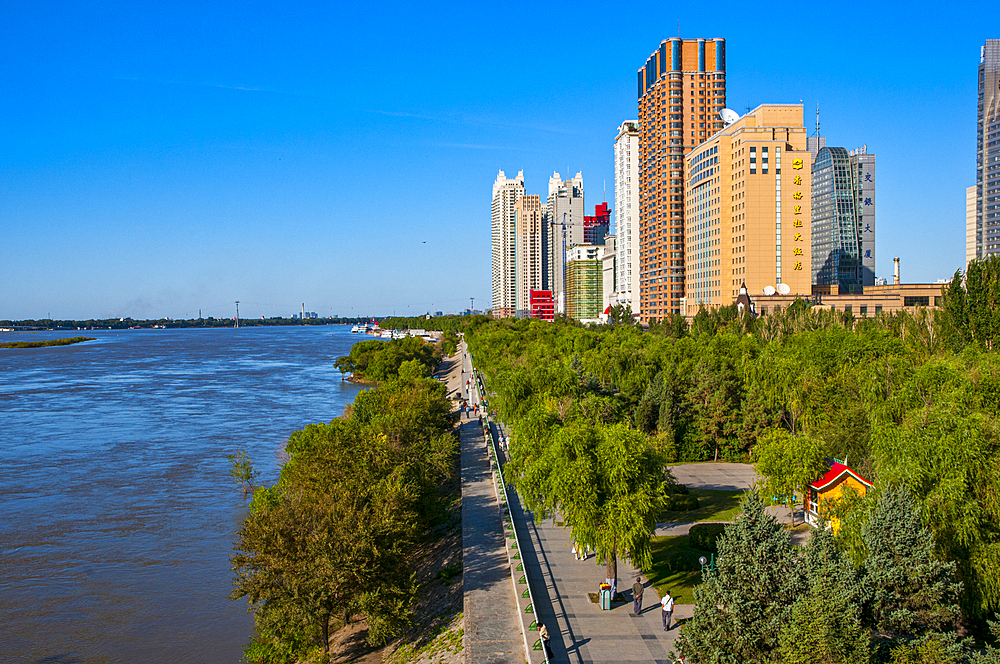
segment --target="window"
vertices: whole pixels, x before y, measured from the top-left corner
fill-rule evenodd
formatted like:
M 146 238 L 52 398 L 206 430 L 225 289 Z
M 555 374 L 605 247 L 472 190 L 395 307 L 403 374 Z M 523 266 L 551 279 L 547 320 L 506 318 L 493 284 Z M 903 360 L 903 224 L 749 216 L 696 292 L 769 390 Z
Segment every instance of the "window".
M 930 300 L 930 296 L 904 296 L 904 307 L 919 306 L 929 306 Z
M 866 306 L 861 306 L 860 305 L 859 310 L 861 316 L 867 316 L 868 311 L 868 307 Z
M 881 313 L 883 308 L 882 305 L 875 305 L 875 314 L 877 315 Z

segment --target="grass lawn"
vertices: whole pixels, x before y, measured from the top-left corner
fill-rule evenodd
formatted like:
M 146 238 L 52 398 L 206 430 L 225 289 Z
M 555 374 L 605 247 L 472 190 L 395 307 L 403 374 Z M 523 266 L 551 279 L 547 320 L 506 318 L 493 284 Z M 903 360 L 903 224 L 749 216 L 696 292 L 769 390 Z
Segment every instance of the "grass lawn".
M 697 510 L 685 511 L 664 511 L 660 517 L 661 521 L 687 522 L 710 521 L 732 521 L 740 511 L 740 501 L 744 492 L 739 491 L 716 490 L 692 488 L 688 493 L 698 498 L 700 506 Z
M 709 553 L 689 546 L 689 535 L 668 537 L 653 537 L 651 545 L 652 551 L 652 567 L 645 571 L 649 580 L 661 596 L 665 590 L 669 589 L 677 604 L 693 604 L 693 588 L 701 582 L 700 566 L 697 571 L 672 571 L 671 561 L 681 557 L 686 558 L 696 565 L 700 556 L 710 557 Z

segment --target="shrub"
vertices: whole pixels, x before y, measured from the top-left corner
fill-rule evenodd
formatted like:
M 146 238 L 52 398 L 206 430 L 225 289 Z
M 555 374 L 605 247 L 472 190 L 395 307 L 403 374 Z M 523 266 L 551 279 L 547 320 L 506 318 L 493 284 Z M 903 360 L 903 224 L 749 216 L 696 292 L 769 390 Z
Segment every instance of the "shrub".
M 664 505 L 666 511 L 689 511 L 698 509 L 701 506 L 696 496 L 675 494 L 667 496 Z
M 728 524 L 718 523 L 700 523 L 692 526 L 689 533 L 691 546 L 697 548 L 713 553 L 717 552 L 717 542 L 718 538 L 724 531 Z
M 673 553 L 666 557 L 665 564 L 666 568 L 672 573 L 697 571 L 701 568 L 696 556 L 691 552 L 680 551 Z

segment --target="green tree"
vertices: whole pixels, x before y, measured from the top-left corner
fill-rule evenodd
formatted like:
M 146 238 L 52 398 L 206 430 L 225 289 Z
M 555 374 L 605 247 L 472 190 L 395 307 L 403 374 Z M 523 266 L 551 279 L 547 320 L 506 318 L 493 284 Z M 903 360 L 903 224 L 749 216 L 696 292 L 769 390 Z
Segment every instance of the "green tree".
M 718 540 L 717 570 L 704 573 L 702 583 L 694 589 L 695 613 L 684 627 L 676 644 L 681 653 L 700 664 L 735 664 L 773 662 L 783 628 L 790 618 L 792 605 L 805 589 L 806 583 L 788 536 L 775 519 L 766 513 L 764 502 L 756 488 L 745 494 L 743 511 Z
M 405 572 L 404 544 L 409 512 L 398 508 L 406 502 L 398 493 L 407 489 L 391 481 L 372 486 L 358 481 L 351 486 L 341 483 L 323 496 L 281 492 L 272 505 L 255 505 L 241 529 L 232 562 L 235 578 L 232 599 L 247 597 L 251 609 L 257 610 L 271 627 L 271 632 L 280 642 L 287 633 L 312 635 L 328 654 L 330 619 L 342 615 L 346 624 L 353 612 L 364 611 L 369 623 L 369 639 L 377 644 L 386 641 L 406 622 L 413 595 L 413 578 Z
M 616 578 L 618 558 L 627 554 L 634 564 L 646 567 L 651 564 L 650 542 L 661 507 L 661 486 L 669 475 L 658 455 L 651 449 L 645 436 L 623 424 L 597 425 L 579 419 L 551 429 L 540 445 L 512 445 L 511 450 L 512 459 L 506 468 L 507 479 L 516 485 L 527 507 L 543 518 L 557 513 L 561 515 L 578 543 L 591 546 L 606 565 L 608 578 Z M 514 440 L 523 440 L 530 427 L 523 427 Z M 552 423 L 539 418 L 534 425 L 544 427 Z
M 913 642 L 919 643 L 935 633 L 953 631 L 959 612 L 957 600 L 961 585 L 954 580 L 955 563 L 942 561 L 935 553 L 933 533 L 922 525 L 919 506 L 904 486 L 888 486 L 882 490 L 863 533 L 868 554 L 864 564 L 865 581 L 870 593 L 865 612 L 865 622 L 875 628 L 882 651 Z
M 805 487 L 820 476 L 825 468 L 825 458 L 820 441 L 804 436 L 795 436 L 782 429 L 773 429 L 759 440 L 754 450 L 755 470 L 764 480 L 763 489 L 768 497 L 784 497 L 787 502 L 790 514 L 794 520 L 794 495 L 797 491 L 805 499 Z
M 792 607 L 789 621 L 784 625 L 779 640 L 780 660 L 786 664 L 851 664 L 868 661 L 871 653 L 870 631 L 861 624 L 861 614 L 864 592 L 859 572 L 837 546 L 831 531 L 823 522 L 812 534 L 804 552 L 803 560 L 808 591 L 796 599 Z
M 254 491 L 261 472 L 254 468 L 246 451 L 241 448 L 235 454 L 227 455 L 227 459 L 232 464 L 229 473 L 235 483 L 237 483 L 241 488 L 245 497 Z
M 630 326 L 635 326 L 636 322 L 629 304 L 619 304 L 612 307 L 609 312 L 608 324 L 615 326 L 627 325 Z

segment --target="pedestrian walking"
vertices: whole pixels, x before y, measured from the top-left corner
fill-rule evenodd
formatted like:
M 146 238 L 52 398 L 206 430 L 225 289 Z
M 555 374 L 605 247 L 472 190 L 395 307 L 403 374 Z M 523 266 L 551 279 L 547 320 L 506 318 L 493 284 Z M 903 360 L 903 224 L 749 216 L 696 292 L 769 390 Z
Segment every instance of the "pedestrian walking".
M 644 589 L 644 585 L 642 584 L 641 577 L 637 577 L 632 589 L 633 592 L 634 614 L 637 615 L 641 614 L 642 604 L 642 598 Z
M 553 656 L 550 645 L 550 637 L 547 628 L 544 624 L 539 624 L 539 635 L 542 642 L 546 658 L 552 660 Z
M 664 631 L 670 631 L 670 625 L 673 609 L 674 601 L 668 589 L 661 600 L 661 614 Z

